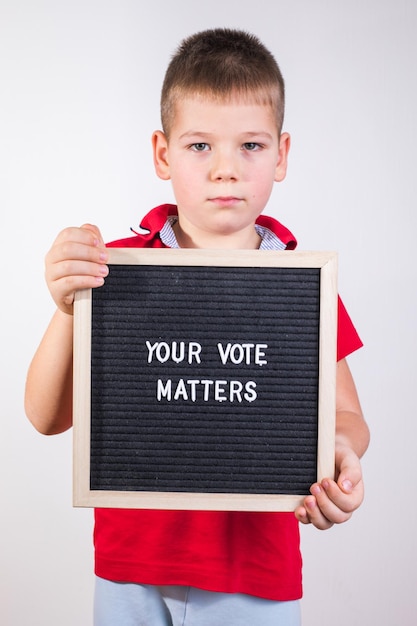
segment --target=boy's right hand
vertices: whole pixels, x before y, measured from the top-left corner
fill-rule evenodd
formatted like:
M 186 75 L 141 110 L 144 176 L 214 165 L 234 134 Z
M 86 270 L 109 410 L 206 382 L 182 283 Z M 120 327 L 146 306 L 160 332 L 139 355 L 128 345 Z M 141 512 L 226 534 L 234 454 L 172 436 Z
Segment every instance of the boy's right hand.
M 81 289 L 93 288 L 103 285 L 105 276 L 109 273 L 106 263 L 108 258 L 108 253 L 99 230 L 95 225 L 85 224 L 81 227 L 69 227 L 60 232 L 45 258 L 45 276 L 50 293 L 58 308 L 65 313 L 72 315 L 75 292 Z

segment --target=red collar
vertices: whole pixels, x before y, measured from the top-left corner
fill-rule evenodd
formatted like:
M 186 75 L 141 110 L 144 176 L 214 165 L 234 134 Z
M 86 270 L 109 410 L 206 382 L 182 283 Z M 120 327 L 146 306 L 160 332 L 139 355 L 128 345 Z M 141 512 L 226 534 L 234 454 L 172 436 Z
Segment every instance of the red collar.
M 172 204 L 162 204 L 151 210 L 141 221 L 140 226 L 143 230 L 148 231 L 144 236 L 148 239 L 152 239 L 158 234 L 165 224 L 168 217 L 178 215 L 177 206 Z M 297 241 L 293 234 L 275 218 L 268 216 L 260 215 L 256 221 L 256 223 L 270 230 L 279 237 L 280 240 L 286 245 L 286 249 L 291 250 L 296 249 Z

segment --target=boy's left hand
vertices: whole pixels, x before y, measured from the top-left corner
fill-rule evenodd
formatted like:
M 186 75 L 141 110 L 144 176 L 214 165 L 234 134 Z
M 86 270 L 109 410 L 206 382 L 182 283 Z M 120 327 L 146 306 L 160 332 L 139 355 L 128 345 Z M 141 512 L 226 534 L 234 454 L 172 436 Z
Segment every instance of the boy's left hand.
M 296 509 L 295 516 L 303 524 L 312 524 L 317 528 L 323 530 L 327 529 L 334 525 L 347 521 L 361 504 L 364 497 L 364 490 L 360 460 L 354 451 L 348 446 L 344 444 L 336 445 L 336 470 L 337 482 L 331 479 L 325 478 L 319 483 L 314 483 L 310 489 L 311 494 L 304 499 L 303 504 Z

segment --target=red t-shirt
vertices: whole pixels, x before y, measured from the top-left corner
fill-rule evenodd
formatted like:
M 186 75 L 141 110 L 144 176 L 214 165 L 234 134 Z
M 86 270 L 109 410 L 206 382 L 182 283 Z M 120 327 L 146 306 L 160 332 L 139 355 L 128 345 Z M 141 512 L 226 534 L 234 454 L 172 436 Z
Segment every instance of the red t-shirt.
M 94 538 L 95 550 L 95 573 L 100 577 L 115 581 L 160 585 L 186 585 L 219 592 L 238 592 L 280 601 L 295 600 L 302 596 L 301 560 L 298 523 L 293 513 L 220 512 L 216 511 L 183 511 L 96 509 Z M 172 205 L 161 205 L 146 215 L 140 226 L 147 232 L 113 242 L 108 247 L 166 247 L 158 235 L 169 215 L 176 215 L 176 207 Z M 362 344 L 343 305 L 339 298 L 338 361 L 359 348 Z M 291 232 L 273 218 L 260 215 L 257 222 L 277 235 L 288 249 L 294 249 L 297 243 Z

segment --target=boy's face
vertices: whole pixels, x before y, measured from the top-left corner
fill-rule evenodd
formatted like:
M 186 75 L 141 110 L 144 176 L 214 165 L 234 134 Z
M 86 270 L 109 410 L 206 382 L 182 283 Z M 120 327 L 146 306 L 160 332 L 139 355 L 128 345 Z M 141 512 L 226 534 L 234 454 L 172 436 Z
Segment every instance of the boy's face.
M 153 136 L 154 158 L 156 170 L 159 177 L 171 180 L 178 207 L 179 219 L 177 230 L 178 244 L 190 247 L 231 247 L 256 248 L 260 243 L 254 227 L 255 220 L 263 210 L 270 196 L 274 182 L 285 178 L 290 136 L 283 134 L 279 140 L 275 118 L 271 108 L 266 105 L 236 101 L 222 103 L 217 101 L 195 96 L 186 99 L 177 104 L 169 140 L 158 130 Z

